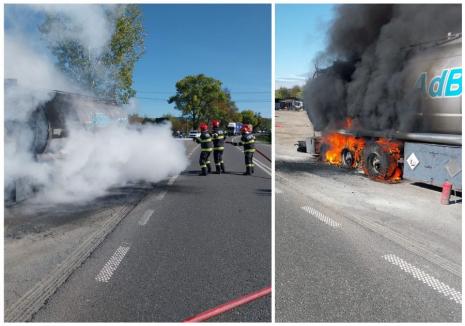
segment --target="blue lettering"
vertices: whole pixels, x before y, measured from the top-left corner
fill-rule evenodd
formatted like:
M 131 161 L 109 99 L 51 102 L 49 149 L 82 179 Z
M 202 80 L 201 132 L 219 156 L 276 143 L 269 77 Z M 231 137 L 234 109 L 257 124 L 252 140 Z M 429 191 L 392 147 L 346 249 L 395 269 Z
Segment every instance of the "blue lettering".
M 423 94 L 427 95 L 433 98 L 450 97 L 454 97 L 461 96 L 462 92 L 462 68 L 460 67 L 455 68 L 445 69 L 441 71 L 441 74 L 434 77 L 428 82 L 428 76 L 427 72 L 422 72 L 420 73 L 415 85 L 416 88 L 421 90 Z
M 426 86 L 427 78 L 427 74 L 426 72 L 422 72 L 419 77 L 416 83 L 416 87 L 417 89 L 421 89 L 422 93 L 426 93 Z
M 441 97 L 443 93 L 444 84 L 445 78 L 447 75 L 448 70 L 443 70 L 441 75 L 439 76 L 434 77 L 431 81 L 429 87 L 429 95 L 434 98 L 435 97 Z
M 455 69 L 451 69 L 449 75 L 445 91 L 445 97 L 449 97 L 460 96 L 462 92 L 462 68 L 453 68 Z

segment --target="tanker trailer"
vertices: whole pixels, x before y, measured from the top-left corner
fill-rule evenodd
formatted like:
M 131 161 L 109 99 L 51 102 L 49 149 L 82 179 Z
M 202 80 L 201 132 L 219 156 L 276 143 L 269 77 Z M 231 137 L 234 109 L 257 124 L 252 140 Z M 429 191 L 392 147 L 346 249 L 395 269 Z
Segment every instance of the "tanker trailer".
M 419 96 L 412 114 L 414 123 L 409 123 L 408 129 L 400 130 L 369 130 L 358 125 L 356 120 L 348 119 L 340 123 L 341 128 L 329 133 L 325 133 L 320 137 L 312 137 L 305 141 L 299 141 L 298 151 L 304 151 L 313 154 L 326 162 L 347 168 L 359 168 L 369 177 L 376 180 L 395 182 L 402 178 L 441 187 L 445 181 L 452 183 L 454 189 L 461 191 L 462 186 L 461 153 L 462 149 L 461 106 L 462 84 L 461 49 L 461 34 L 453 34 L 444 39 L 411 46 L 410 50 L 413 54 L 406 64 L 405 91 Z
M 5 155 L 17 155 L 17 162 L 23 159 L 32 161 L 38 164 L 49 161 L 62 159 L 64 155 L 61 151 L 63 143 L 70 134 L 70 130 L 80 128 L 92 131 L 114 124 L 128 126 L 128 114 L 113 101 L 79 94 L 54 90 L 46 92 L 45 101 L 30 101 L 37 105 L 27 110 L 26 117 L 19 119 L 11 119 L 5 118 L 5 142 L 6 148 L 14 148 L 10 151 L 6 151 Z M 31 171 L 26 171 L 23 176 L 22 171 L 9 167 L 8 163 L 14 161 L 5 156 L 5 171 L 14 171 L 13 175 L 5 175 L 5 186 L 4 191 L 6 204 L 13 204 L 30 197 L 41 186 L 33 179 Z M 15 84 L 8 86 L 5 82 L 5 94 L 16 92 L 26 97 L 38 93 L 44 94 L 44 91 L 40 91 L 23 88 Z M 15 109 L 14 107 L 20 99 L 16 94 L 11 101 L 5 101 L 6 111 Z

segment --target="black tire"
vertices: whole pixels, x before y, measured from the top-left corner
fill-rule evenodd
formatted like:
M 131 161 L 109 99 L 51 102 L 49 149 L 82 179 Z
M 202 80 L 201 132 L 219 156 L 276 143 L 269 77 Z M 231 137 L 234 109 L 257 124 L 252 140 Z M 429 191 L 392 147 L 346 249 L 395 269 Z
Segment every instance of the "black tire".
M 363 157 L 362 164 L 363 169 L 368 176 L 373 179 L 380 179 L 385 180 L 392 176 L 393 171 L 389 172 L 389 167 L 393 162 L 394 158 L 388 153 L 382 150 L 379 144 L 374 143 L 370 143 L 365 146 L 362 156 Z
M 45 108 L 44 106 L 40 106 L 34 111 L 32 113 L 28 123 L 31 130 L 33 134 L 33 139 L 30 150 L 35 154 L 40 154 L 44 152 L 46 148 L 50 138 L 49 131 L 49 122 L 48 124 Z
M 354 167 L 356 162 L 355 161 L 355 156 L 353 152 L 346 148 L 344 148 L 341 153 L 341 157 L 342 167 L 348 169 L 350 169 Z

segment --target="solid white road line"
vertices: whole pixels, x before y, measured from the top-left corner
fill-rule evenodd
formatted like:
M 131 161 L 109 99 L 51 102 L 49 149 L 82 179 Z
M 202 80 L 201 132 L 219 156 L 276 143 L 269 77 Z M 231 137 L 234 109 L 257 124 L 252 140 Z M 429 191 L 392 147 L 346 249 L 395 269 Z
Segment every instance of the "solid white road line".
M 301 209 L 302 209 L 311 215 L 312 215 L 318 219 L 319 220 L 329 225 L 334 228 L 342 227 L 341 226 L 341 224 L 330 218 L 325 215 L 312 207 L 308 206 L 301 207 Z
M 120 246 L 109 260 L 104 266 L 97 276 L 96 276 L 95 280 L 99 282 L 108 282 L 129 250 L 131 248 L 128 246 Z
M 272 172 L 270 167 L 267 166 L 263 163 L 258 160 L 259 159 L 254 158 L 253 161 L 253 163 L 259 167 L 266 173 L 271 176 L 272 176 Z M 243 149 L 242 149 L 237 146 L 233 146 L 236 148 L 243 153 Z
M 257 159 L 255 158 L 253 161 L 253 163 L 261 168 L 268 174 L 271 176 L 272 174 L 271 168 L 267 166 L 263 163 Z
M 147 210 L 143 215 L 141 219 L 139 220 L 139 224 L 142 225 L 146 225 L 148 221 L 154 212 L 154 210 Z
M 441 294 L 447 297 L 451 300 L 459 304 L 462 304 L 462 296 L 460 292 L 441 282 L 437 279 L 414 266 L 402 259 L 392 254 L 388 254 L 381 257 L 389 262 L 397 266 L 405 272 L 409 274 L 415 278 L 421 281 Z

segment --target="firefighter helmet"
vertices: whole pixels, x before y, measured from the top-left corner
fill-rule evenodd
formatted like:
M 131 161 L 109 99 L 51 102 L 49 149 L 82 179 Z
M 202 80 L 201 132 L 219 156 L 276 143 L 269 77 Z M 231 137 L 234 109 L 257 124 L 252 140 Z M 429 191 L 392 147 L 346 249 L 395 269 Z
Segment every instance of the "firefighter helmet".
M 246 124 L 244 124 L 241 128 L 241 130 L 240 128 L 241 133 L 245 133 L 248 132 L 248 128 Z
M 220 125 L 220 121 L 215 119 L 213 120 L 212 121 L 212 126 L 215 127 L 219 127 Z
M 208 130 L 208 126 L 207 124 L 202 122 L 202 123 L 199 124 L 199 127 L 200 131 L 206 131 Z

